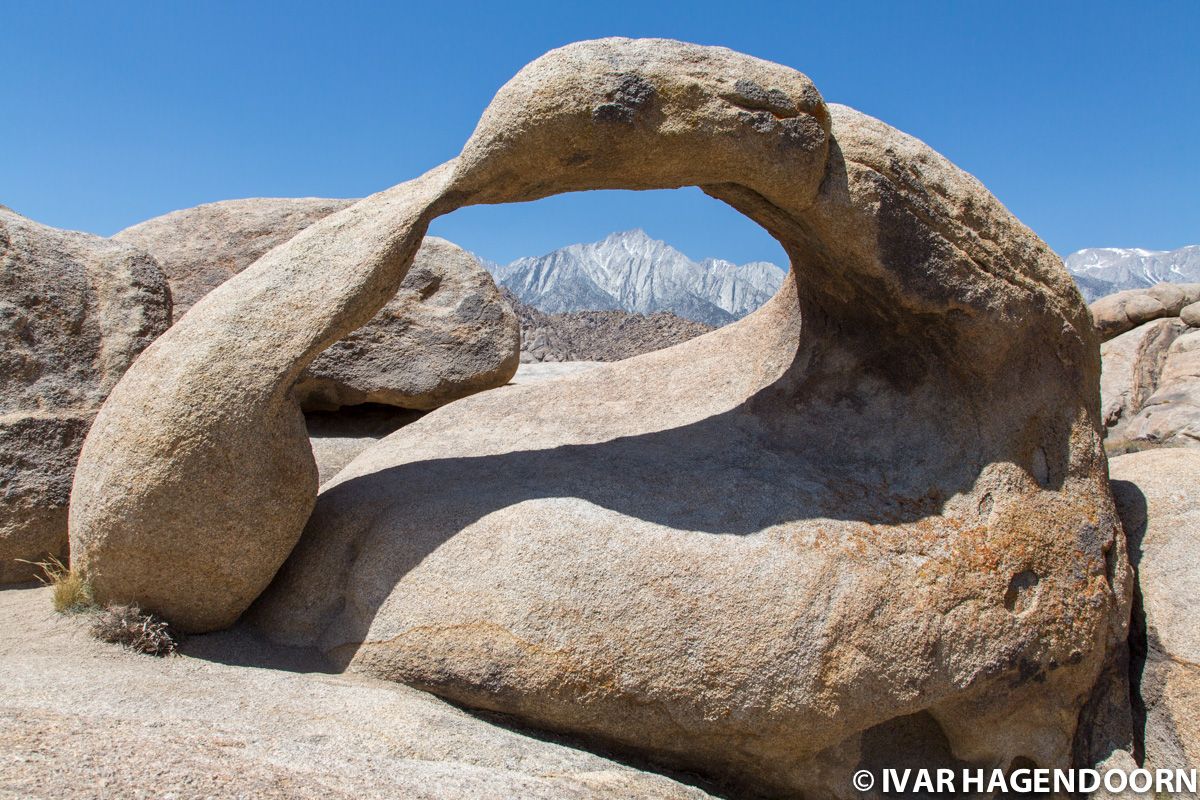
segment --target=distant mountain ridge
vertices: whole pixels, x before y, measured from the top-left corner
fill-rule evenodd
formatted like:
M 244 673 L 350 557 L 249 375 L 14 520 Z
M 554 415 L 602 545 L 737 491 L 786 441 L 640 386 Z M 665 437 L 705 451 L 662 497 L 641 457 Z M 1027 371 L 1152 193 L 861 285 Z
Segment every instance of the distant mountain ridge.
M 505 265 L 480 259 L 498 282 L 522 302 L 546 314 L 616 310 L 649 315 L 663 310 L 717 328 L 754 311 L 772 297 L 781 284 L 787 270 L 769 262 L 753 262 L 742 265 L 711 257 L 696 262 L 665 242 L 653 238 L 640 228 L 611 234 L 598 242 L 573 244 L 537 257 L 523 257 Z M 1151 250 L 1140 248 L 1086 248 L 1065 256 L 1064 262 L 1088 303 L 1117 291 L 1146 288 L 1159 283 L 1200 283 L 1200 245 L 1191 245 L 1171 250 Z
M 1146 288 L 1162 282 L 1179 283 L 1200 282 L 1200 245 L 1191 245 L 1168 251 L 1160 251 L 1137 248 L 1087 248 L 1068 255 L 1064 260 L 1068 270 L 1072 274 L 1088 302 L 1119 291 Z
M 780 286 L 787 271 L 766 261 L 739 265 L 713 257 L 696 262 L 668 244 L 653 238 L 640 229 L 614 233 L 599 242 L 570 245 L 542 256 L 521 258 L 506 265 L 483 261 L 499 284 L 509 289 L 519 300 L 547 314 L 604 309 L 646 314 L 667 310 L 681 317 L 717 327 L 741 318 L 766 302 Z

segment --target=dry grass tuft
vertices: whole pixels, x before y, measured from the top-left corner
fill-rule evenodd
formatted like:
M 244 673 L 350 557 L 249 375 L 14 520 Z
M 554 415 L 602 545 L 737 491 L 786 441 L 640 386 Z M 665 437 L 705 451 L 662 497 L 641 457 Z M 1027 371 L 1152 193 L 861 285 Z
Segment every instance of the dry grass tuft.
M 1110 458 L 1122 455 L 1140 452 L 1145 450 L 1156 449 L 1161 445 L 1147 440 L 1137 440 L 1119 439 L 1117 440 L 1105 441 L 1104 446 L 1107 456 Z
M 80 574 L 69 568 L 58 557 L 48 556 L 46 560 L 38 562 L 23 561 L 38 567 L 43 574 L 37 578 L 44 584 L 51 587 L 53 608 L 60 613 L 92 613 L 90 632 L 96 638 L 102 641 L 121 645 L 137 652 L 158 656 L 174 654 L 178 644 L 176 635 L 171 631 L 167 622 L 154 614 L 145 613 L 136 605 L 97 607 L 91 586 Z
M 62 613 L 78 613 L 91 609 L 95 605 L 91 586 L 80 574 L 69 568 L 57 557 L 49 556 L 46 560 L 38 562 L 22 561 L 39 567 L 43 574 L 37 577 L 43 584 L 52 587 L 52 601 L 55 611 Z
M 176 637 L 171 631 L 167 622 L 154 614 L 145 613 L 136 605 L 108 606 L 97 612 L 90 629 L 93 636 L 102 641 L 121 645 L 134 651 L 156 656 L 166 656 L 174 653 L 177 647 Z

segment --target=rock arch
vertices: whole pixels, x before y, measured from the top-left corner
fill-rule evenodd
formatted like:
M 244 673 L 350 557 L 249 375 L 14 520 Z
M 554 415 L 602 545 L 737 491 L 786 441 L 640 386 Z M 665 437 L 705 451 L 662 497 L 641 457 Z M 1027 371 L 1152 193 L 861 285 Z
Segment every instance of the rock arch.
M 145 352 L 111 395 L 86 442 L 71 499 L 71 551 L 101 597 L 139 600 L 192 632 L 230 625 L 263 590 L 290 553 L 314 507 L 317 481 L 298 409 L 288 393 L 299 371 L 326 346 L 363 323 L 395 292 L 431 218 L 467 204 L 517 202 L 565 191 L 698 186 L 759 222 L 783 243 L 793 265 L 786 285 L 765 310 L 709 336 L 578 381 L 656 371 L 701 383 L 665 409 L 646 399 L 653 423 L 634 432 L 604 418 L 550 443 L 557 457 L 634 435 L 644 454 L 728 434 L 741 460 L 724 465 L 735 478 L 764 458 L 761 513 L 733 498 L 719 520 L 696 508 L 658 512 L 652 504 L 599 495 L 591 499 L 669 546 L 714 550 L 714 561 L 797 605 L 779 612 L 736 605 L 780 640 L 748 641 L 738 620 L 706 643 L 627 641 L 606 663 L 568 662 L 487 619 L 498 632 L 474 655 L 475 677 L 446 665 L 465 645 L 447 630 L 393 648 L 402 636 L 330 639 L 355 592 L 320 570 L 362 548 L 403 548 L 384 448 L 325 494 L 299 550 L 259 615 L 286 636 L 319 641 L 360 668 L 694 767 L 783 790 L 814 788 L 814 758 L 849 767 L 860 735 L 883 721 L 927 711 L 943 729 L 956 759 L 1001 765 L 1023 756 L 1045 766 L 1068 762 L 1075 720 L 1129 604 L 1123 541 L 1116 524 L 1098 431 L 1098 338 L 1060 260 L 972 178 L 921 143 L 846 107 L 827 105 L 808 78 L 793 70 L 722 49 L 661 40 L 604 39 L 561 47 L 522 69 L 496 96 L 458 158 L 319 222 L 202 300 Z M 491 401 L 472 397 L 405 430 L 424 434 Z M 1005 591 L 1020 574 L 1038 575 L 1036 602 L 1005 608 Z M 494 430 L 475 449 L 480 457 L 522 449 Z M 700 664 L 685 663 L 692 646 L 730 654 Z M 358 609 L 361 624 L 387 627 L 378 606 Z M 538 680 L 504 679 L 520 665 L 541 665 Z M 524 389 L 568 409 L 566 390 Z M 389 600 L 386 572 L 372 576 L 376 603 Z M 483 512 L 494 517 L 529 499 L 521 494 Z M 721 547 L 762 558 L 721 562 Z M 441 657 L 432 672 L 404 655 Z M 692 674 L 690 689 L 662 684 Z

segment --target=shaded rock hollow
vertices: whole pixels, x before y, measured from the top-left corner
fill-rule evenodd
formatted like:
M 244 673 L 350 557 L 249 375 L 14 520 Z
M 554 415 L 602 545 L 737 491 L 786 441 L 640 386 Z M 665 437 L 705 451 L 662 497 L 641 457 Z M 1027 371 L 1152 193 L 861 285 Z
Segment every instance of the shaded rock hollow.
M 138 599 L 194 631 L 228 626 L 292 558 L 254 612 L 255 622 L 282 640 L 314 642 L 355 670 L 424 687 L 454 699 L 774 793 L 847 797 L 852 770 L 888 753 L 871 747 L 887 740 L 989 767 L 1027 758 L 1043 766 L 1067 766 L 1078 715 L 1128 618 L 1127 562 L 1108 487 L 1099 433 L 1097 334 L 1059 259 L 978 183 L 919 142 L 851 109 L 826 105 L 809 80 L 793 70 L 728 51 L 659 40 L 611 39 L 568 46 L 534 61 L 499 92 L 458 159 L 325 218 L 214 291 L 148 350 L 117 388 L 88 439 L 72 500 L 72 548 L 103 597 Z M 476 396 L 435 411 L 365 452 L 324 489 L 313 513 L 316 475 L 290 388 L 306 365 L 335 340 L 370 317 L 395 292 L 431 218 L 465 204 L 527 201 L 567 190 L 698 186 L 756 220 L 783 243 L 793 267 L 775 300 L 743 321 L 679 346 L 553 382 Z M 887 733 L 908 719 L 926 735 L 906 740 Z M 169 563 L 176 579 L 168 593 L 156 580 Z

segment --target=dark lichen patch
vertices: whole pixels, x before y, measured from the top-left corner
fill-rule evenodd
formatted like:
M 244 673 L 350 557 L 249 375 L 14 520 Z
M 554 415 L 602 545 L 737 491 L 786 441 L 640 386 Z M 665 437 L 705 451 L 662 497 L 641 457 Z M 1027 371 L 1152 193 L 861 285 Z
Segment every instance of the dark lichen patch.
M 1010 682 L 1010 688 L 1016 688 L 1031 681 L 1035 683 L 1044 683 L 1047 679 L 1047 674 L 1039 662 L 1026 658 L 1022 657 L 1017 664 L 1017 675 L 1015 679 Z
M 603 122 L 632 122 L 634 118 L 635 114 L 634 110 L 619 104 L 613 103 L 604 103 L 596 106 L 593 110 L 592 115 L 595 120 Z
M 777 127 L 779 123 L 774 116 L 764 111 L 744 111 L 738 113 L 739 122 L 757 132 L 763 134 L 768 133 Z
M 812 150 L 818 146 L 824 141 L 825 133 L 814 118 L 807 116 L 798 116 L 793 118 L 785 118 L 779 123 L 783 133 L 783 141 L 787 144 L 805 150 Z
M 732 92 L 723 95 L 724 99 L 748 111 L 766 111 L 778 118 L 789 118 L 799 116 L 800 110 L 796 103 L 785 93 L 778 89 L 765 89 L 750 79 L 739 79 L 735 84 Z
M 631 108 L 641 108 L 650 102 L 654 97 L 656 92 L 652 84 L 639 75 L 624 75 L 620 80 L 610 98 L 616 102 Z
M 639 112 L 651 104 L 657 94 L 653 85 L 639 75 L 624 75 L 619 78 L 615 87 L 607 93 L 606 99 L 611 101 L 594 106 L 592 115 L 596 121 L 629 123 L 633 121 Z

